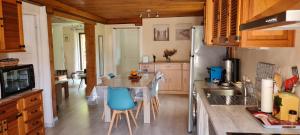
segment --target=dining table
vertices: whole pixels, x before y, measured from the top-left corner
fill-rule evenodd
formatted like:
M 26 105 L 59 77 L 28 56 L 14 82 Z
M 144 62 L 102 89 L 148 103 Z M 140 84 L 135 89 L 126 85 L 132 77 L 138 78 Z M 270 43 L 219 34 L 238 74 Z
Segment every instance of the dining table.
M 110 86 L 113 87 L 125 87 L 129 89 L 130 90 L 142 90 L 143 92 L 143 97 L 144 119 L 144 123 L 151 123 L 150 114 L 150 104 L 151 94 L 150 89 L 151 83 L 153 80 L 155 76 L 155 74 L 153 73 L 144 73 L 140 74 L 141 77 L 139 81 L 133 81 L 129 79 L 129 73 L 123 74 L 117 75 L 117 76 L 111 79 L 107 79 L 103 81 L 102 82 L 101 84 L 97 84 L 96 88 L 102 90 L 103 90 L 104 110 L 104 121 L 106 122 L 110 122 L 111 120 L 111 110 L 107 104 L 108 87 Z

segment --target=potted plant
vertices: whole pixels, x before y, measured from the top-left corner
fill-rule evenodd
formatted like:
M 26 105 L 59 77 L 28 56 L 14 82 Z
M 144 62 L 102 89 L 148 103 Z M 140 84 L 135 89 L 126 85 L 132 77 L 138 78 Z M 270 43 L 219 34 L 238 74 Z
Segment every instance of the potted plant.
M 170 62 L 171 60 L 171 58 L 170 57 L 177 53 L 177 50 L 176 49 L 170 50 L 166 49 L 165 51 L 164 49 L 164 53 L 163 57 L 165 57 L 167 62 Z

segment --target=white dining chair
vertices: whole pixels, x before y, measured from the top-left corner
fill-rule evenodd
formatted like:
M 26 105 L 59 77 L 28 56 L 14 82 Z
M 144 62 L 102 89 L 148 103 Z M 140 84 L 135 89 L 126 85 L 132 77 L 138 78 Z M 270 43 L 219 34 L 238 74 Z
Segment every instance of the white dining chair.
M 154 79 L 153 80 L 150 87 L 151 91 L 151 98 L 150 100 L 152 112 L 154 120 L 156 119 L 155 113 L 158 113 L 159 111 L 159 97 L 158 99 L 159 85 L 160 81 L 164 80 L 163 79 L 163 74 L 161 72 L 157 72 Z M 141 90 L 136 90 L 136 94 L 135 98 L 134 98 L 137 103 L 138 101 L 138 105 L 136 114 L 135 118 L 137 118 L 143 106 L 143 91 Z

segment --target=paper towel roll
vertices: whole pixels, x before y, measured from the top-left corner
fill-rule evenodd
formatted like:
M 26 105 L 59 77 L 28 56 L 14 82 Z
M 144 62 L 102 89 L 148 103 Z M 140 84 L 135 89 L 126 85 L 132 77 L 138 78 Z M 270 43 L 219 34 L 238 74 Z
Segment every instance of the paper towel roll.
M 261 111 L 264 112 L 268 113 L 272 113 L 273 109 L 273 81 L 272 79 L 262 79 L 261 88 Z

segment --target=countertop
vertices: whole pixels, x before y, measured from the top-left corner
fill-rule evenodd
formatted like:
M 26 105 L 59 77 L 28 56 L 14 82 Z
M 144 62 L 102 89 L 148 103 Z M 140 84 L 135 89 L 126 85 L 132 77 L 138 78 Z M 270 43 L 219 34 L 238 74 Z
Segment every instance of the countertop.
M 204 81 L 196 81 L 195 83 L 195 87 L 197 94 L 197 102 L 201 102 L 202 101 L 207 111 L 210 120 L 214 128 L 216 134 L 219 135 L 226 135 L 227 132 L 231 132 L 252 133 L 271 133 L 292 134 L 300 134 L 300 130 L 298 129 L 270 129 L 264 128 L 246 111 L 245 106 L 241 105 L 225 106 L 211 106 L 208 102 L 206 98 L 206 96 L 202 88 L 206 88 L 215 87 Z
M 24 92 L 17 94 L 4 98 L 0 100 L 0 106 L 2 106 L 8 104 L 12 102 L 14 102 L 21 98 L 32 95 L 32 94 L 37 93 L 42 91 L 42 89 L 34 89 L 32 90 L 24 91 Z
M 169 61 L 171 62 L 163 61 L 158 61 L 154 62 L 150 62 L 146 63 L 141 62 L 138 64 L 155 64 L 168 63 L 190 63 L 190 61 Z

